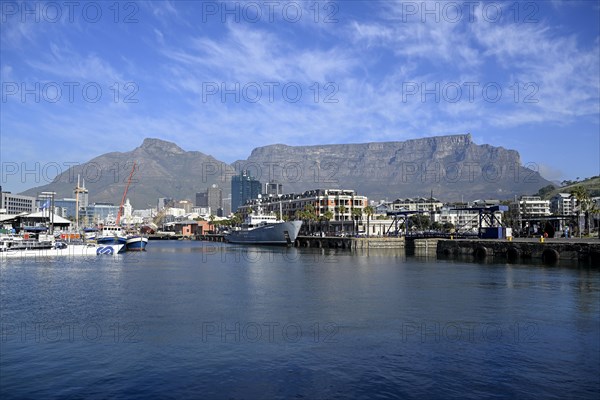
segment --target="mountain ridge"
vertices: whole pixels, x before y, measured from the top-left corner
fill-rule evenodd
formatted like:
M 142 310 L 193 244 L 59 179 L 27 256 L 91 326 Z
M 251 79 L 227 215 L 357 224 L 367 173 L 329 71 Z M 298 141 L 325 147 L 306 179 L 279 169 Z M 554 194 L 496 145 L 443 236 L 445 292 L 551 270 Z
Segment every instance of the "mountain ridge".
M 316 188 L 333 188 L 354 189 L 357 193 L 376 200 L 432 195 L 446 201 L 482 198 L 510 198 L 519 194 L 531 194 L 550 183 L 538 173 L 521 165 L 518 151 L 485 144 L 474 144 L 471 134 L 460 134 L 396 141 L 296 146 L 278 143 L 254 148 L 247 159 L 228 164 L 200 151 L 187 151 L 172 142 L 156 138 L 145 138 L 141 145 L 130 151 L 105 153 L 63 172 L 49 184 L 27 190 L 23 194 L 32 195 L 42 191 L 56 191 L 58 197 L 72 197 L 78 174 L 85 178 L 90 201 L 119 203 L 134 159 L 140 167 L 135 173 L 128 196 L 136 209 L 154 205 L 158 196 L 194 200 L 195 193 L 203 191 L 212 184 L 217 184 L 223 189 L 224 197 L 229 194 L 231 177 L 245 169 L 263 183 L 273 180 L 283 183 L 284 193 L 297 193 Z

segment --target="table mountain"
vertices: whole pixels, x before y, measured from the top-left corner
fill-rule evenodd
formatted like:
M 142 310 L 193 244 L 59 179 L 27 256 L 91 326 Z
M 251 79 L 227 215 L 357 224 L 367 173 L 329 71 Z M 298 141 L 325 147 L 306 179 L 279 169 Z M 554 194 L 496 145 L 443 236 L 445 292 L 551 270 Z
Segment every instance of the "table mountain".
M 257 171 L 261 180 L 266 181 L 273 177 L 283 183 L 285 192 L 300 192 L 307 189 L 333 187 L 356 190 L 360 194 L 365 194 L 372 200 L 388 199 L 393 200 L 400 197 L 430 196 L 433 191 L 434 197 L 450 201 L 482 199 L 509 199 L 516 195 L 536 193 L 538 189 L 550 183 L 533 170 L 523 167 L 518 152 L 488 145 L 478 145 L 473 142 L 470 134 L 435 137 L 395 142 L 306 146 L 289 146 L 281 144 L 266 146 L 255 149 L 247 160 L 237 162 L 236 169 L 247 167 L 249 171 Z

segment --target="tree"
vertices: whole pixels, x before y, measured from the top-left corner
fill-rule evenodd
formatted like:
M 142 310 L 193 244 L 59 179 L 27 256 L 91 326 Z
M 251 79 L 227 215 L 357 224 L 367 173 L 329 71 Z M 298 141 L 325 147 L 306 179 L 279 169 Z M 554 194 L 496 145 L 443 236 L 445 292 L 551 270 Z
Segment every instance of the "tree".
M 443 227 L 442 224 L 436 221 L 431 224 L 431 229 L 435 231 L 441 231 Z
M 312 221 L 316 221 L 317 217 L 316 216 L 316 212 L 315 207 L 311 204 L 307 204 L 304 208 L 302 214 L 303 219 L 307 221 L 308 221 L 308 230 L 310 234 L 311 228 L 311 223 Z
M 538 190 L 540 191 L 536 194 L 542 198 L 546 197 L 548 195 L 554 191 L 556 189 L 554 185 L 548 185 Z
M 579 226 L 579 212 L 584 212 L 584 231 L 589 234 L 589 218 L 590 210 L 592 207 L 592 202 L 587 191 L 585 187 L 580 184 L 571 190 L 571 195 L 577 199 L 578 203 L 578 220 L 577 222 Z M 581 237 L 581 230 L 580 235 Z
M 234 225 L 238 225 L 242 223 L 242 217 L 241 213 L 237 212 L 232 216 L 231 220 L 231 224 Z
M 453 223 L 449 222 L 445 222 L 443 225 L 444 232 L 451 233 L 451 231 L 455 229 L 455 227 Z
M 421 230 L 425 230 L 429 228 L 431 224 L 430 218 L 429 217 L 422 214 L 417 214 L 419 215 L 414 215 L 409 218 L 411 219 L 409 219 L 413 226 L 417 226 L 416 227 Z
M 374 213 L 374 209 L 372 206 L 368 205 L 364 208 L 364 212 L 367 217 L 367 237 L 369 237 L 370 227 L 370 219 Z
M 358 220 L 361 219 L 362 219 L 362 210 L 359 208 L 352 208 L 351 213 L 353 220 L 353 229 L 356 234 L 358 230 Z M 357 221 L 356 225 L 355 226 L 355 221 Z
M 344 204 L 340 204 L 337 208 L 338 212 L 339 212 L 342 223 L 341 226 L 341 230 L 343 234 L 344 231 L 344 215 L 346 211 L 346 208 Z
M 320 218 L 323 220 L 327 221 L 327 229 L 328 235 L 330 230 L 330 226 L 329 222 L 334 216 L 334 215 L 329 209 L 322 214 Z

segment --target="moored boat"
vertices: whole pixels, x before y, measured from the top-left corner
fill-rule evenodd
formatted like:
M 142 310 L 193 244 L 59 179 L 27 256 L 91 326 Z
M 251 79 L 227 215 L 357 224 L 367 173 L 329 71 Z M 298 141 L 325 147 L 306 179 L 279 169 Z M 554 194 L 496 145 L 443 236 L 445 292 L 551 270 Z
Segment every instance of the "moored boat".
M 100 245 L 123 245 L 122 248 L 124 251 L 126 247 L 127 239 L 125 233 L 121 227 L 117 225 L 106 225 L 101 228 L 98 232 L 96 238 L 96 242 Z
M 131 235 L 133 236 L 128 236 L 126 240 L 126 250 L 129 251 L 145 251 L 146 246 L 148 242 L 148 238 L 137 235 Z
M 230 243 L 241 244 L 287 245 L 292 245 L 298 236 L 303 221 L 287 221 L 279 220 L 275 215 L 264 215 L 260 212 L 249 215 L 240 228 L 231 230 L 224 238 Z
M 72 257 L 85 256 L 108 255 L 115 255 L 124 248 L 124 244 L 114 244 L 106 245 L 90 243 L 79 243 L 75 244 L 58 241 L 45 240 L 25 239 L 17 237 L 0 237 L 0 259 L 15 258 L 42 258 L 72 256 Z

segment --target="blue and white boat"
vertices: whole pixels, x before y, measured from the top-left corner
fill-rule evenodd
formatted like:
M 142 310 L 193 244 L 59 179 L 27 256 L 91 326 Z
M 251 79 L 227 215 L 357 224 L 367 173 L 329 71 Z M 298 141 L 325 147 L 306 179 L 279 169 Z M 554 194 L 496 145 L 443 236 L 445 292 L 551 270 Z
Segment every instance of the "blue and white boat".
M 78 243 L 74 244 L 57 241 L 50 237 L 36 238 L 27 238 L 8 236 L 0 236 L 0 260 L 11 258 L 18 258 L 22 259 L 35 258 L 42 260 L 55 257 L 74 257 L 85 256 L 108 255 L 113 256 L 120 252 L 125 246 L 121 244 L 109 245 L 105 245 L 89 243 Z
M 129 251 L 144 251 L 148 242 L 148 238 L 142 236 L 136 235 L 132 235 L 127 237 L 126 242 L 126 250 Z
M 96 242 L 100 245 L 123 245 L 120 251 L 124 251 L 126 248 L 127 238 L 124 231 L 120 226 L 116 225 L 104 225 L 101 230 L 98 231 L 96 238 Z

